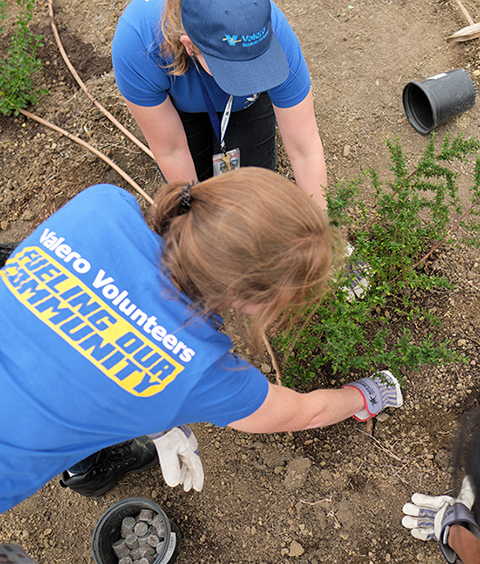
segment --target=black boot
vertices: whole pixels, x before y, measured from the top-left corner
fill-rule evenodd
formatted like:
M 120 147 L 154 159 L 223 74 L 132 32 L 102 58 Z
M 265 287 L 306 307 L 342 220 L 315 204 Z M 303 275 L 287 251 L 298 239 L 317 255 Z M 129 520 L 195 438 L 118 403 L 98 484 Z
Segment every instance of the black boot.
M 142 436 L 104 449 L 86 458 L 63 472 L 60 482 L 61 486 L 69 488 L 86 497 L 101 497 L 116 486 L 118 482 L 123 476 L 141 471 L 155 465 L 158 461 L 156 449 L 153 441 L 146 436 Z
M 14 243 L 10 243 L 0 244 L 0 268 L 4 266 L 6 261 L 10 255 L 19 243 L 20 242 L 16 242 Z

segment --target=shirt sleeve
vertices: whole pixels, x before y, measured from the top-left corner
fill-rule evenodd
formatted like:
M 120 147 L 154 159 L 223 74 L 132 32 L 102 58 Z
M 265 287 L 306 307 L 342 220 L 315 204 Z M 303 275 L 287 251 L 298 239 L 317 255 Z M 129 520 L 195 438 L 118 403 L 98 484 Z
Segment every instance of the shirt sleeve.
M 256 368 L 234 354 L 229 353 L 224 356 L 204 374 L 201 382 L 193 389 L 188 401 L 188 414 L 192 421 L 209 422 L 219 427 L 223 427 L 233 422 L 244 418 L 255 412 L 263 403 L 267 396 L 269 385 L 267 378 Z
M 305 99 L 311 88 L 311 81 L 309 71 L 298 40 L 286 17 L 276 5 L 272 1 L 272 25 L 276 36 L 287 58 L 289 64 L 290 72 L 286 81 L 280 85 L 268 91 L 268 93 L 274 106 L 281 108 L 289 108 L 295 106 Z
M 114 37 L 112 45 L 112 58 L 115 80 L 121 94 L 129 101 L 140 106 L 149 107 L 158 105 L 165 101 L 170 85 L 170 81 L 165 70 L 161 68 L 161 60 L 158 53 L 159 45 L 155 42 L 147 46 L 136 29 L 132 28 L 124 19 L 120 18 Z

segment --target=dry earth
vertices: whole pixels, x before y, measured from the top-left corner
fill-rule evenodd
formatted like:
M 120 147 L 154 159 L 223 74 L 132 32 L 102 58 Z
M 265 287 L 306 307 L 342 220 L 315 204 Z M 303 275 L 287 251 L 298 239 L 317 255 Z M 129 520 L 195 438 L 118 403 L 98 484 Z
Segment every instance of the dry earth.
M 454 347 L 468 356 L 468 365 L 425 369 L 416 374 L 405 372 L 405 407 L 377 418 L 373 438 L 365 433 L 365 426 L 351 420 L 331 428 L 287 435 L 251 436 L 206 425 L 195 425 L 206 473 L 206 484 L 202 494 L 187 494 L 164 486 L 159 468 L 125 479 L 117 489 L 99 500 L 89 500 L 60 488 L 56 479 L 0 519 L 0 542 L 20 543 L 40 564 L 91 564 L 90 540 L 95 523 L 109 506 L 125 497 L 140 496 L 155 500 L 184 532 L 179 564 L 289 563 L 442 563 L 436 544 L 413 540 L 401 526 L 402 506 L 414 491 L 441 494 L 450 489 L 450 442 L 459 414 L 479 404 L 480 324 L 480 263 L 477 250 L 460 244 L 437 255 L 437 267 L 455 286 L 451 292 L 416 295 L 417 302 L 435 310 L 444 324 L 436 336 L 451 338 Z M 374 166 L 382 176 L 388 176 L 389 162 L 384 140 L 398 138 L 412 161 L 422 153 L 427 141 L 406 123 L 400 96 L 407 80 L 419 80 L 458 67 L 467 68 L 478 83 L 480 44 L 477 40 L 461 45 L 447 45 L 446 37 L 466 24 L 454 0 L 348 0 L 279 0 L 299 38 L 312 74 L 318 124 L 323 138 L 331 184 L 351 178 L 366 167 Z M 100 182 L 109 182 L 130 188 L 111 168 L 80 146 L 41 125 L 21 117 L 0 117 L 0 242 L 19 240 L 50 214 L 85 187 Z M 32 111 L 91 143 L 125 169 L 151 195 L 162 185 L 152 161 L 112 126 L 77 87 L 59 55 L 49 25 L 46 0 L 36 0 L 35 29 L 46 37 L 40 54 L 46 64 L 44 74 L 37 80 L 51 91 Z M 135 133 L 140 134 L 125 109 L 114 84 L 108 53 L 116 22 L 125 5 L 125 0 L 54 0 L 55 15 L 65 49 L 92 94 Z M 440 140 L 447 132 L 479 136 L 480 110 L 478 106 L 438 129 Z M 474 20 L 480 22 L 480 5 L 473 0 L 464 1 Z M 290 175 L 290 166 L 281 151 L 279 171 Z M 271 364 L 264 358 L 261 368 L 271 375 Z M 320 378 L 319 385 L 340 385 Z M 362 196 L 369 201 L 368 186 Z

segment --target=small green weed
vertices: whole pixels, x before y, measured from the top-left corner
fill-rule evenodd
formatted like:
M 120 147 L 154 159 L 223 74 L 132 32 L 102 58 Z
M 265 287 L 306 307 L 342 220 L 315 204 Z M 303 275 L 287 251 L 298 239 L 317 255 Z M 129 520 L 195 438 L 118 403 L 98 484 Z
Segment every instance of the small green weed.
M 33 34 L 29 27 L 32 17 L 35 0 L 16 0 L 19 9 L 16 30 L 12 37 L 11 44 L 7 51 L 7 59 L 0 59 L 0 111 L 7 116 L 14 112 L 17 116 L 19 108 L 25 108 L 30 104 L 35 104 L 41 96 L 48 92 L 43 89 L 34 90 L 32 79 L 33 73 L 42 69 L 42 61 L 36 57 L 37 48 L 41 45 L 42 36 Z M 0 0 L 0 25 L 6 18 L 6 0 Z M 0 27 L 0 32 L 5 31 Z
M 462 206 L 458 197 L 457 174 L 448 166 L 457 161 L 463 162 L 479 151 L 480 143 L 474 139 L 465 139 L 461 134 L 453 139 L 446 137 L 439 152 L 435 155 L 435 136 L 433 135 L 416 168 L 409 169 L 406 156 L 398 142 L 387 142 L 394 181 L 381 182 L 374 170 L 365 171 L 358 179 L 338 185 L 328 196 L 328 208 L 333 224 L 347 229 L 354 248 L 351 263 L 360 261 L 369 265 L 370 287 L 362 299 L 348 301 L 344 275 L 337 274 L 328 296 L 311 311 L 302 328 L 293 328 L 282 333 L 274 342 L 285 355 L 284 385 L 294 386 L 316 377 L 320 368 L 327 367 L 333 372 L 347 375 L 352 371 L 370 372 L 387 368 L 400 377 L 400 367 L 418 369 L 421 365 L 462 361 L 461 357 L 449 348 L 449 342 L 435 343 L 427 327 L 440 324 L 438 318 L 415 303 L 413 296 L 431 289 L 446 292 L 450 286 L 444 278 L 427 274 L 423 268 L 424 263 L 435 249 L 447 243 L 456 227 L 467 221 L 471 235 L 478 235 L 478 215 L 480 208 L 480 158 L 476 158 L 469 206 Z M 358 198 L 359 188 L 368 177 L 374 189 L 375 213 L 368 213 Z M 411 330 L 421 322 L 424 338 Z M 394 332 L 392 323 L 403 328 Z

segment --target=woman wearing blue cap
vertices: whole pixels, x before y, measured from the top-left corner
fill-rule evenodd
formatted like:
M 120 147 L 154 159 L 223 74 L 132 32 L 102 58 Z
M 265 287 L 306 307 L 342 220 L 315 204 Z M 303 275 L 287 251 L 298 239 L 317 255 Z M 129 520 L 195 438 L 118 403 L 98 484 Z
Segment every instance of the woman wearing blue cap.
M 116 82 L 130 110 L 143 132 L 167 181 L 197 181 L 237 166 L 257 166 L 274 169 L 276 160 L 275 127 L 277 122 L 298 185 L 316 200 L 322 208 L 327 208 L 324 195 L 327 179 L 323 150 L 315 119 L 309 72 L 298 41 L 283 13 L 269 0 L 132 0 L 120 19 L 113 43 L 113 60 Z

